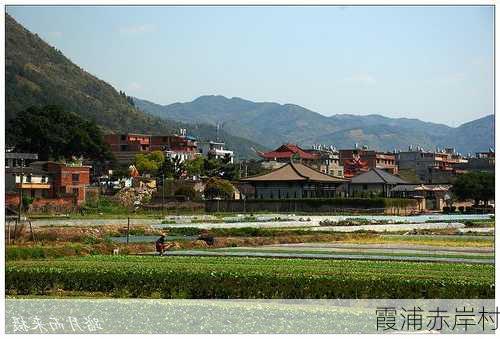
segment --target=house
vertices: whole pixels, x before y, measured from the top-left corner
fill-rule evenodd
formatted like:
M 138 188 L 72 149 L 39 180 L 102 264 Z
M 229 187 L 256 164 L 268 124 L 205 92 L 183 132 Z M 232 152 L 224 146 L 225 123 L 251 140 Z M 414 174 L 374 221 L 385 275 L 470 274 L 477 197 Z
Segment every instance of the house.
M 318 164 L 317 162 L 314 167 L 318 169 L 322 172 L 333 176 L 340 177 L 344 177 L 344 167 L 340 163 L 340 159 L 339 152 L 332 146 L 328 147 L 325 145 L 313 145 L 313 149 L 308 149 L 305 151 L 314 155 L 318 155 L 319 160 Z
M 328 175 L 306 165 L 301 163 L 290 162 L 277 169 L 267 174 L 245 178 L 240 180 L 253 186 L 255 199 L 291 199 L 314 198 L 327 198 L 337 196 L 337 188 L 348 180 L 337 177 Z
M 5 191 L 7 194 L 14 195 L 18 194 L 19 190 L 23 189 L 23 196 L 27 196 L 33 198 L 50 197 L 51 189 L 52 189 L 51 180 L 49 180 L 49 173 L 45 170 L 34 167 L 13 167 L 5 169 Z
M 356 196 L 375 195 L 386 197 L 390 197 L 391 191 L 395 186 L 403 184 L 408 184 L 406 181 L 395 175 L 391 174 L 384 170 L 377 168 L 371 168 L 370 170 L 353 177 L 347 185 L 347 191 L 350 197 Z
M 427 151 L 420 147 L 414 149 L 411 145 L 407 151 L 399 152 L 397 155 L 398 166 L 401 171 L 410 171 L 414 173 L 421 183 L 451 183 L 458 175 L 462 173 L 468 161 L 452 148 L 447 148 L 443 150 L 438 149 L 435 151 Z
M 281 167 L 284 165 L 293 161 L 302 163 L 319 171 L 333 176 L 340 177 L 344 177 L 344 170 L 340 163 L 338 152 L 332 147 L 328 148 L 323 145 L 313 145 L 313 149 L 303 149 L 297 145 L 293 144 L 284 144 L 274 150 L 266 152 L 257 152 L 257 155 L 263 159 L 262 167 L 268 169 L 276 169 Z
M 451 185 L 416 184 L 401 184 L 403 185 L 398 185 L 391 189 L 390 193 L 391 197 L 398 198 L 412 198 L 419 201 L 419 209 L 423 211 L 428 210 L 442 210 L 446 203 L 446 201 L 450 199 L 450 193 Z
M 317 167 L 320 157 L 318 154 L 314 154 L 310 152 L 304 150 L 297 145 L 293 144 L 284 144 L 274 150 L 266 152 L 257 152 L 258 157 L 263 158 L 262 167 L 268 169 L 276 169 L 281 167 L 285 164 L 292 162 L 292 160 L 296 162 L 300 162 L 308 166 L 314 167 L 315 166 Z
M 486 152 L 477 152 L 475 157 L 468 157 L 467 162 L 457 165 L 456 168 L 468 171 L 493 172 L 491 173 L 495 173 L 495 152 L 491 149 Z
M 181 162 L 194 159 L 199 153 L 197 149 L 197 143 L 196 139 L 190 136 L 184 135 L 154 136 L 151 137 L 151 141 L 150 150 L 155 151 L 159 150 L 165 152 L 165 157 L 171 159 L 178 158 Z M 185 133 L 185 130 L 182 132 Z
M 86 189 L 89 184 L 90 174 L 90 167 L 79 164 L 67 164 L 49 161 L 32 161 L 29 167 L 14 167 L 5 169 L 6 199 L 6 205 L 17 206 L 20 200 L 20 196 L 37 199 L 37 205 L 40 206 L 47 204 L 60 204 L 56 200 L 62 198 L 69 205 L 73 206 L 80 205 L 85 202 L 86 196 Z
M 230 150 L 225 149 L 225 142 L 205 141 L 199 141 L 198 144 L 198 149 L 201 154 L 207 157 L 212 157 L 215 159 L 228 159 L 230 164 L 234 162 L 234 152 Z
M 70 196 L 74 199 L 74 204 L 79 205 L 85 202 L 85 188 L 89 185 L 90 179 L 90 167 L 77 164 L 68 164 L 50 161 L 39 161 L 31 163 L 31 167 L 35 168 L 39 170 L 45 171 L 49 174 L 51 187 L 50 188 L 49 197 L 54 198 L 66 196 Z
M 178 156 L 182 161 L 195 158 L 198 155 L 196 139 L 192 137 L 185 135 L 185 130 L 183 130 L 181 135 L 162 135 L 134 134 L 130 133 L 126 134 L 109 134 L 104 136 L 104 140 L 109 146 L 116 159 L 119 164 L 129 164 L 133 162 L 136 154 L 147 153 L 154 151 L 164 151 L 166 156 L 171 158 Z
M 7 149 L 5 153 L 5 168 L 11 168 L 29 166 L 30 163 L 37 160 L 38 158 L 38 154 L 32 153 L 21 153 L 11 152 L 11 150 Z
M 344 167 L 345 177 L 352 177 L 369 169 L 375 168 L 384 170 L 392 174 L 398 174 L 398 167 L 396 163 L 396 158 L 395 154 L 386 152 L 381 152 L 373 150 L 369 150 L 367 146 L 360 148 L 356 146 L 354 149 L 345 149 L 339 150 L 340 160 Z

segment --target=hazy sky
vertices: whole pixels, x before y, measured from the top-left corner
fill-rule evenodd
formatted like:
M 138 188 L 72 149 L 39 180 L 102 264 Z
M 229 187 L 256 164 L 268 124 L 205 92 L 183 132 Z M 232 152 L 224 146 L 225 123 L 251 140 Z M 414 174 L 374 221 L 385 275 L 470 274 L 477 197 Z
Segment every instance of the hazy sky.
M 229 97 L 236 96 L 255 101 L 271 101 L 297 104 L 326 115 L 341 113 L 364 114 L 377 113 L 392 117 L 407 117 L 455 125 L 493 113 L 494 83 L 493 7 L 447 7 L 443 6 L 425 7 L 186 7 L 31 7 L 7 6 L 7 12 L 28 29 L 59 49 L 76 64 L 128 94 L 162 104 L 190 101 L 201 95 L 220 94 Z

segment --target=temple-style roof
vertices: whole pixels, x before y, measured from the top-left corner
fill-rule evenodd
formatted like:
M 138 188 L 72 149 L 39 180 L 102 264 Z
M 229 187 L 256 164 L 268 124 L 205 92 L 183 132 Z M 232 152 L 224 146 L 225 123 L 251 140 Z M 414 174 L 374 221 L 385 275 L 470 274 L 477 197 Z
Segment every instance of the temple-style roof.
M 379 184 L 377 183 L 384 184 L 408 184 L 406 181 L 397 176 L 391 174 L 383 170 L 377 168 L 373 168 L 368 171 L 353 177 L 351 180 L 351 184 Z
M 251 182 L 282 181 L 310 181 L 330 183 L 342 183 L 348 181 L 345 179 L 329 175 L 328 175 L 317 170 L 300 163 L 289 163 L 269 173 L 263 175 L 244 178 L 240 181 Z
M 302 159 L 319 159 L 319 154 L 308 152 L 293 144 L 284 144 L 275 150 L 267 152 L 257 152 L 258 155 L 263 158 L 268 160 L 279 159 L 290 159 L 294 155 L 298 155 Z

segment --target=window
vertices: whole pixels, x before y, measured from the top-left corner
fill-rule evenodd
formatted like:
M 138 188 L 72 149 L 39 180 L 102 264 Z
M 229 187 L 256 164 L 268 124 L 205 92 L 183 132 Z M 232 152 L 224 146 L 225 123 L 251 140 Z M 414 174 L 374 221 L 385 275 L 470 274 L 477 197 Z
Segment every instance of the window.
M 128 151 L 128 145 L 120 145 L 120 151 Z
M 32 179 L 32 176 L 30 175 L 29 174 L 26 178 L 26 182 L 29 183 L 31 183 Z
M 74 182 L 78 182 L 80 181 L 80 177 L 79 173 L 73 173 L 72 176 L 72 181 Z
M 367 190 L 368 189 L 368 185 L 367 184 L 363 184 L 362 186 L 363 190 Z
M 47 181 L 47 177 L 46 176 L 42 176 L 41 182 L 44 183 L 48 182 Z
M 79 189 L 77 188 L 73 188 L 72 190 L 73 196 L 74 194 L 77 198 L 79 195 Z
M 121 135 L 121 139 L 122 141 L 126 140 L 126 135 Z

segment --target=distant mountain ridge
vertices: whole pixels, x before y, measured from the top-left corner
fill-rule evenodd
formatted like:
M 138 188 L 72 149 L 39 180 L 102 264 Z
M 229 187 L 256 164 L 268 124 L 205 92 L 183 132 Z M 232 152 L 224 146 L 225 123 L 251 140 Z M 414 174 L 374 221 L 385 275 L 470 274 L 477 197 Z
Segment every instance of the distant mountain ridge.
M 371 148 L 382 150 L 407 149 L 409 145 L 418 145 L 428 149 L 439 147 L 453 146 L 460 152 L 464 153 L 482 151 L 494 146 L 494 116 L 490 115 L 467 123 L 455 128 L 446 125 L 407 118 L 389 118 L 378 114 L 364 115 L 338 114 L 328 117 L 300 106 L 291 104 L 281 104 L 270 102 L 254 102 L 237 97 L 229 98 L 219 95 L 210 95 L 197 98 L 191 102 L 161 105 L 134 97 L 135 104 L 143 110 L 156 116 L 191 123 L 197 122 L 215 125 L 222 123 L 224 131 L 252 140 L 257 140 L 268 148 L 272 148 L 286 142 L 297 143 L 306 147 L 316 143 L 331 144 L 341 148 L 352 147 L 356 143 L 360 145 L 367 145 Z
M 165 134 L 170 134 L 181 128 L 186 128 L 189 134 L 201 139 L 215 139 L 219 137 L 224 140 L 229 148 L 235 151 L 238 157 L 243 158 L 255 156 L 252 148 L 263 148 L 264 146 L 241 137 L 231 135 L 225 131 L 217 132 L 213 125 L 205 124 L 192 124 L 165 119 L 146 113 L 131 105 L 124 93 L 120 93 L 110 85 L 84 70 L 63 55 L 61 51 L 49 45 L 39 37 L 26 29 L 6 13 L 5 20 L 5 27 L 6 47 L 5 51 L 6 111 L 6 141 L 9 142 L 9 120 L 19 112 L 33 105 L 41 106 L 51 104 L 62 106 L 66 110 L 75 112 L 85 118 L 94 120 L 105 132 Z

